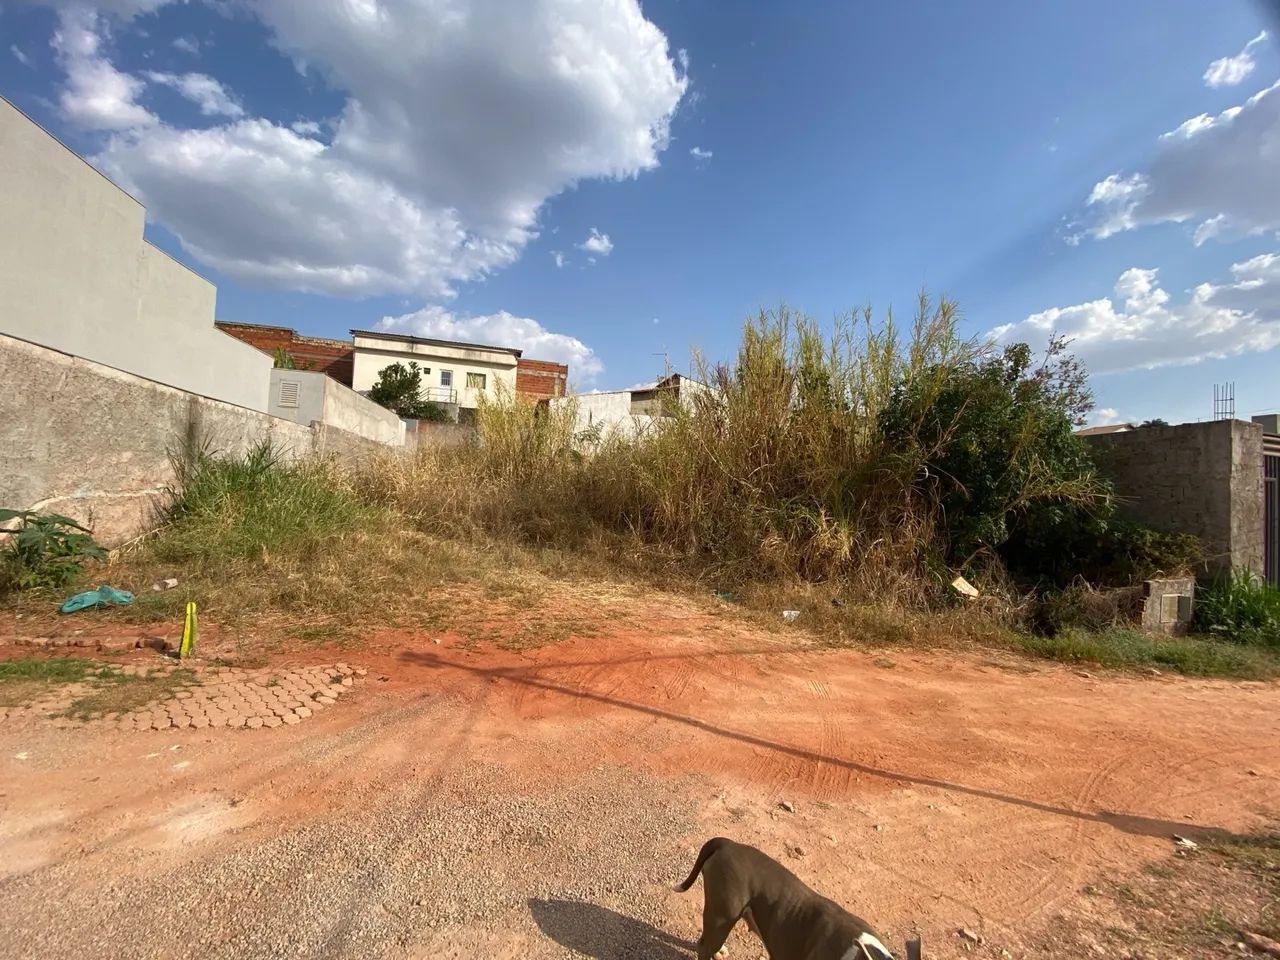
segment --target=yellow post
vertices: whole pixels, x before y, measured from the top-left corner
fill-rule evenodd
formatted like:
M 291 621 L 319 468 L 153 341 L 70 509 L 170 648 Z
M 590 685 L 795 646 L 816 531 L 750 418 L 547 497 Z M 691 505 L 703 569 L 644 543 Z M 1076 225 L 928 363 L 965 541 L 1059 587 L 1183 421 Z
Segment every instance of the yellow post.
M 197 638 L 197 607 L 195 602 L 188 602 L 186 606 L 186 615 L 183 635 L 179 651 L 180 660 L 190 656 L 195 649 Z

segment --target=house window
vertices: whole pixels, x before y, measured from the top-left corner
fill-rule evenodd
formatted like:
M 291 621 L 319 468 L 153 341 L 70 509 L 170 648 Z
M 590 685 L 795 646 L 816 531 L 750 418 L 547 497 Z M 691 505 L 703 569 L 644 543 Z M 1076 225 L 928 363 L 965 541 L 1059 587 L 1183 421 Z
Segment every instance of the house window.
M 452 370 L 440 370 L 440 387 L 451 388 L 452 386 Z
M 486 375 L 482 373 L 468 372 L 466 376 L 466 384 L 468 389 L 479 390 L 483 391 L 486 386 Z

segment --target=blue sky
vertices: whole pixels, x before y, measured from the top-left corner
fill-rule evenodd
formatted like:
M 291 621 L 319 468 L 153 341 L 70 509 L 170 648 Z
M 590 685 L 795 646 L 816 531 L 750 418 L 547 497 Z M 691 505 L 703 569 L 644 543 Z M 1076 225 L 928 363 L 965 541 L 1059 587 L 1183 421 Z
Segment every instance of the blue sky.
M 569 361 L 579 388 L 623 387 L 688 364 L 691 347 L 716 360 L 732 354 L 745 314 L 785 302 L 823 320 L 864 304 L 908 312 L 920 287 L 959 300 L 968 332 L 1042 343 L 1052 329 L 1071 335 L 1093 372 L 1100 419 L 1207 419 L 1215 381 L 1235 380 L 1239 415 L 1280 408 L 1274 368 L 1280 318 L 1280 15 L 1249 0 L 1037 3 L 717 3 L 710 0 L 466 2 L 414 0 L 66 0 L 0 0 L 0 92 L 148 204 L 149 238 L 218 282 L 218 318 L 286 325 L 321 336 L 369 326 L 521 345 L 529 355 Z

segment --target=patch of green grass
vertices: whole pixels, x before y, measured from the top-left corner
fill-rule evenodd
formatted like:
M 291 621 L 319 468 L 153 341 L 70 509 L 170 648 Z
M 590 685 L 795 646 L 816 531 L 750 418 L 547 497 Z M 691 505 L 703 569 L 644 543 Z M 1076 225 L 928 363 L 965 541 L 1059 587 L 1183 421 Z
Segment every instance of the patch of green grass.
M 24 682 L 69 683 L 78 682 L 104 668 L 102 664 L 87 659 L 71 658 L 46 659 L 41 658 L 26 658 L 0 662 L 0 683 L 26 681 Z
M 94 688 L 89 694 L 74 701 L 63 715 L 77 719 L 88 719 L 91 715 L 115 712 L 124 713 L 168 697 L 178 690 L 191 685 L 196 680 L 191 670 L 157 671 L 144 676 L 129 676 L 107 667 L 90 680 Z
M 343 645 L 353 639 L 353 635 L 347 628 L 331 624 L 322 624 L 309 626 L 296 627 L 288 631 L 290 636 L 305 642 L 321 644 L 329 643 Z
M 194 682 L 194 676 L 190 670 L 157 670 L 143 676 L 125 675 L 117 666 L 87 659 L 69 658 L 45 659 L 39 657 L 0 662 L 0 706 L 16 706 L 37 698 L 51 687 L 85 683 L 91 688 L 85 695 L 76 699 L 63 715 L 83 720 L 95 713 L 124 712 L 168 696 L 173 692 Z
M 101 669 L 101 665 L 85 659 L 47 659 L 25 658 L 23 659 L 0 662 L 0 707 L 17 707 L 39 697 L 51 686 L 80 682 Z
M 1238 570 L 1227 577 L 1200 589 L 1196 594 L 1195 617 L 1197 628 L 1213 636 L 1237 643 L 1270 647 L 1280 649 L 1280 590 L 1264 582 L 1248 570 Z
M 1199 636 L 1171 637 L 1154 637 L 1128 630 L 1115 629 L 1094 633 L 1070 629 L 1054 636 L 1014 634 L 1012 642 L 1020 649 L 1032 655 L 1069 663 L 1092 664 L 1117 668 L 1155 667 L 1193 676 L 1217 676 L 1264 679 L 1280 676 L 1280 656 L 1270 650 L 1239 645 Z
M 305 545 L 357 528 L 370 519 L 373 511 L 361 504 L 327 463 L 316 461 L 287 464 L 276 449 L 264 441 L 241 458 L 198 457 L 193 465 L 180 467 L 178 483 L 166 515 L 167 526 L 156 538 L 150 551 L 157 560 L 183 563 L 198 560 L 204 563 L 252 558 Z

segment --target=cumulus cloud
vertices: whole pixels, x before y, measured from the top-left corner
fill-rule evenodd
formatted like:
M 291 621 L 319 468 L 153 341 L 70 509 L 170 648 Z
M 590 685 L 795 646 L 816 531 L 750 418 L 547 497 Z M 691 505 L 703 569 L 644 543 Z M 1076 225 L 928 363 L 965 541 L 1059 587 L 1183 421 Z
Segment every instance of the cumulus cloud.
M 705 161 L 710 160 L 713 156 L 713 151 L 696 146 L 690 149 L 690 153 L 696 160 Z
M 290 127 L 294 132 L 304 136 L 315 136 L 321 133 L 321 126 L 317 121 L 303 120 L 299 120 L 290 124 Z
M 577 246 L 584 251 L 601 256 L 606 256 L 610 254 L 614 246 L 608 235 L 600 232 L 597 228 L 591 228 L 590 233 L 586 240 Z
M 1100 239 L 1146 225 L 1164 222 L 1195 223 L 1193 238 L 1198 245 L 1213 239 L 1228 239 L 1280 229 L 1280 81 L 1215 116 L 1204 114 L 1191 118 L 1159 139 L 1153 161 L 1145 171 L 1112 175 L 1096 184 L 1086 202 L 1087 214 L 1080 226 L 1084 233 Z M 1081 234 L 1076 230 L 1068 239 L 1078 239 Z
M 1203 76 L 1206 85 L 1212 88 L 1238 85 L 1257 67 L 1253 54 L 1253 49 L 1264 41 L 1269 34 L 1264 30 L 1246 44 L 1240 52 L 1234 56 L 1219 59 L 1210 64 Z
M 120 101 L 141 112 L 90 125 L 117 131 L 94 161 L 138 196 L 193 254 L 236 279 L 342 295 L 409 294 L 451 296 L 458 282 L 475 280 L 514 261 L 537 232 L 538 211 L 546 200 L 584 178 L 628 178 L 655 167 L 669 140 L 669 123 L 688 86 L 661 31 L 644 17 L 637 0 L 534 0 L 514 5 L 497 0 L 469 4 L 415 0 L 392 3 L 315 3 L 311 0 L 244 0 L 284 57 L 346 96 L 328 144 L 304 138 L 312 132 L 246 116 L 212 129 L 185 130 L 159 123 L 135 103 L 141 81 L 127 77 Z M 114 0 L 121 15 L 157 7 L 163 0 Z
M 60 111 L 65 118 L 85 128 L 97 130 L 137 129 L 156 123 L 157 118 L 136 101 L 146 85 L 143 81 L 117 70 L 101 53 L 101 27 L 98 14 L 89 8 L 76 6 L 59 10 L 58 25 L 51 43 L 60 64 L 67 74 L 67 81 L 59 99 Z
M 594 381 L 605 368 L 592 349 L 575 337 L 551 332 L 534 319 L 516 316 L 504 311 L 486 315 L 459 316 L 440 306 L 428 306 L 418 311 L 400 316 L 384 318 L 378 325 L 379 329 L 399 331 L 419 336 L 518 348 L 522 350 L 527 358 L 553 361 L 568 364 L 572 378 L 585 382 Z
M 1099 408 L 1093 410 L 1087 421 L 1087 425 L 1091 427 L 1104 426 L 1110 426 L 1126 422 L 1119 412 L 1117 408 Z
M 199 54 L 201 48 L 199 43 L 195 38 L 183 36 L 175 39 L 172 44 L 173 47 L 183 52 L 195 55 Z
M 27 54 L 22 51 L 16 44 L 11 44 L 9 49 L 12 55 L 24 66 L 30 66 L 30 59 Z
M 1232 281 L 1224 284 L 1202 283 L 1193 289 L 1186 303 L 1176 304 L 1159 284 L 1156 269 L 1130 268 L 1121 275 L 1114 289 L 1117 296 L 1064 307 L 1056 307 L 1031 315 L 1019 323 L 1002 326 L 992 332 L 1001 343 L 1024 341 L 1039 346 L 1055 333 L 1071 340 L 1071 350 L 1084 360 L 1092 372 L 1102 374 L 1194 363 L 1268 350 L 1280 344 L 1280 254 L 1268 254 L 1231 266 Z
M 185 98 L 196 104 L 204 115 L 209 116 L 242 117 L 245 111 L 238 101 L 216 79 L 201 73 L 176 74 L 159 72 L 149 72 L 144 74 L 150 82 L 171 87 Z
M 562 251 L 552 251 L 551 255 L 556 267 L 559 268 L 564 268 L 566 261 L 566 257 Z

